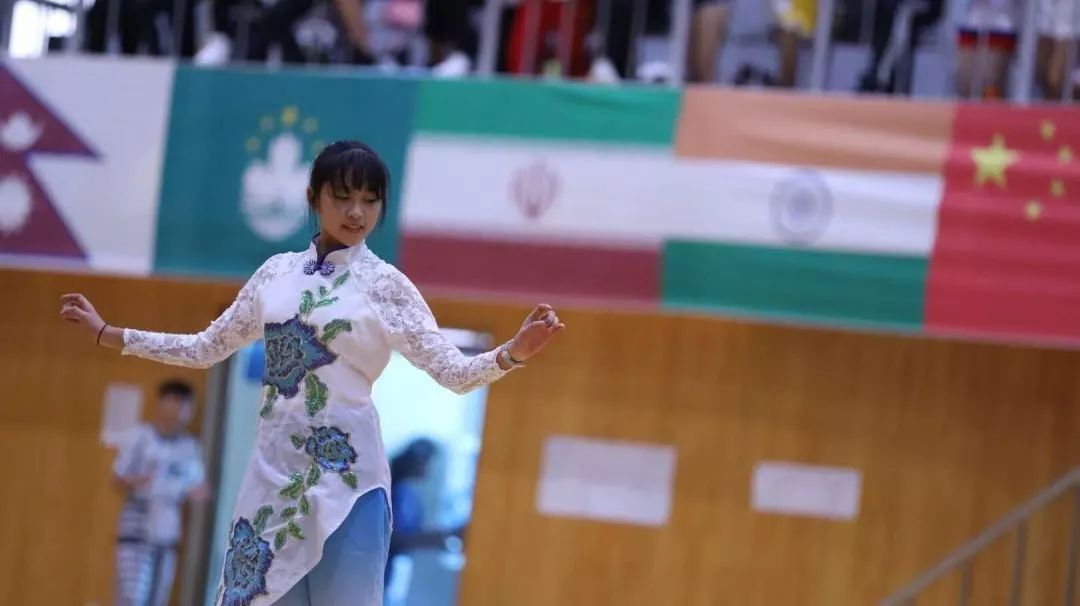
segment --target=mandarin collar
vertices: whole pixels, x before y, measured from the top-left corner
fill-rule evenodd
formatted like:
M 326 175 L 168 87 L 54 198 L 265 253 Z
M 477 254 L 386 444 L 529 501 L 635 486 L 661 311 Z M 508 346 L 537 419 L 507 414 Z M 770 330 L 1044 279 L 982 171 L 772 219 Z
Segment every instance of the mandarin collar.
M 373 254 L 368 247 L 365 240 L 354 246 L 341 248 L 331 251 L 323 259 L 319 259 L 317 245 L 318 233 L 312 239 L 307 250 L 303 267 L 304 273 L 310 275 L 317 273 L 324 276 L 331 276 L 337 271 L 347 267 L 355 260 L 361 259 Z

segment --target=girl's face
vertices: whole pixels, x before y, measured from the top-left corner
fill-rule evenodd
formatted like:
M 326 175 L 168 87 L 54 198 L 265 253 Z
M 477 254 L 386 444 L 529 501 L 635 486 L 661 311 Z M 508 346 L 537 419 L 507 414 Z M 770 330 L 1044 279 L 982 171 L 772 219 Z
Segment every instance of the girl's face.
M 351 247 L 360 244 L 377 225 L 384 202 L 366 188 L 336 190 L 331 183 L 325 183 L 315 198 L 314 206 L 318 216 L 321 234 L 329 244 L 338 244 Z M 309 189 L 308 194 L 310 200 L 315 193 Z

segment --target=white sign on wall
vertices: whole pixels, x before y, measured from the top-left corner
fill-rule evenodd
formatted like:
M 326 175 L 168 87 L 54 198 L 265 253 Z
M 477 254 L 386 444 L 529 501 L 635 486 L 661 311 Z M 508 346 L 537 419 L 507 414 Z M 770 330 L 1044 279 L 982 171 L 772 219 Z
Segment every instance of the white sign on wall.
M 117 447 L 129 432 L 137 426 L 141 418 L 142 392 L 141 388 L 135 385 L 116 383 L 110 383 L 106 388 L 104 398 L 101 432 L 101 443 L 107 447 Z
M 637 443 L 554 435 L 545 442 L 538 490 L 537 507 L 541 514 L 552 516 L 589 519 L 649 526 L 662 526 L 668 522 L 672 504 L 676 456 L 675 448 L 669 445 Z
M 752 483 L 752 507 L 754 511 L 779 514 L 839 520 L 851 520 L 858 516 L 859 510 L 862 477 L 860 471 L 851 468 L 816 466 L 796 463 L 763 461 L 758 464 L 754 471 Z

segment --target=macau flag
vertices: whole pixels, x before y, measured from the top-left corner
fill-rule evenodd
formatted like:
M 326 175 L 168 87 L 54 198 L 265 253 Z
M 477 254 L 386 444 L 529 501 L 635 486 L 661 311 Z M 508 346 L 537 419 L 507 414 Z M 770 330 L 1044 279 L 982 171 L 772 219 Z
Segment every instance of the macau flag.
M 359 139 L 373 146 L 383 156 L 394 180 L 400 180 L 411 121 L 415 84 L 409 81 L 327 73 L 253 72 L 178 68 L 175 80 L 164 173 L 162 179 L 154 270 L 164 273 L 239 277 L 248 275 L 273 253 L 306 248 L 317 227 L 309 213 L 305 195 L 310 164 L 322 146 L 340 139 Z M 392 260 L 396 255 L 397 187 L 392 186 L 386 223 L 370 237 L 369 245 L 382 257 Z

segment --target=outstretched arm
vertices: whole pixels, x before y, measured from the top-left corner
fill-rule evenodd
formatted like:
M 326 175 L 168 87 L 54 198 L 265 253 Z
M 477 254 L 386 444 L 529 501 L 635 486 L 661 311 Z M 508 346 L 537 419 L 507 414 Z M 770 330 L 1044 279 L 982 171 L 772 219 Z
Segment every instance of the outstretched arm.
M 440 330 L 429 307 L 411 281 L 397 270 L 389 268 L 374 281 L 372 290 L 374 302 L 389 336 L 392 346 L 415 366 L 425 371 L 441 385 L 457 393 L 464 393 L 495 381 L 512 369 L 514 362 L 520 363 L 538 353 L 554 335 L 564 328 L 554 311 L 547 305 L 539 306 L 530 314 L 514 339 L 494 350 L 472 357 L 466 356 L 446 338 Z
M 277 257 L 271 257 L 244 286 L 231 306 L 204 330 L 196 334 L 169 334 L 114 327 L 104 321 L 87 298 L 80 294 L 67 294 L 61 297 L 61 315 L 64 319 L 82 326 L 93 333 L 99 345 L 122 349 L 124 355 L 133 355 L 169 364 L 197 368 L 206 368 L 226 358 L 239 348 L 257 339 L 262 331 L 257 302 L 259 288 L 276 276 Z

